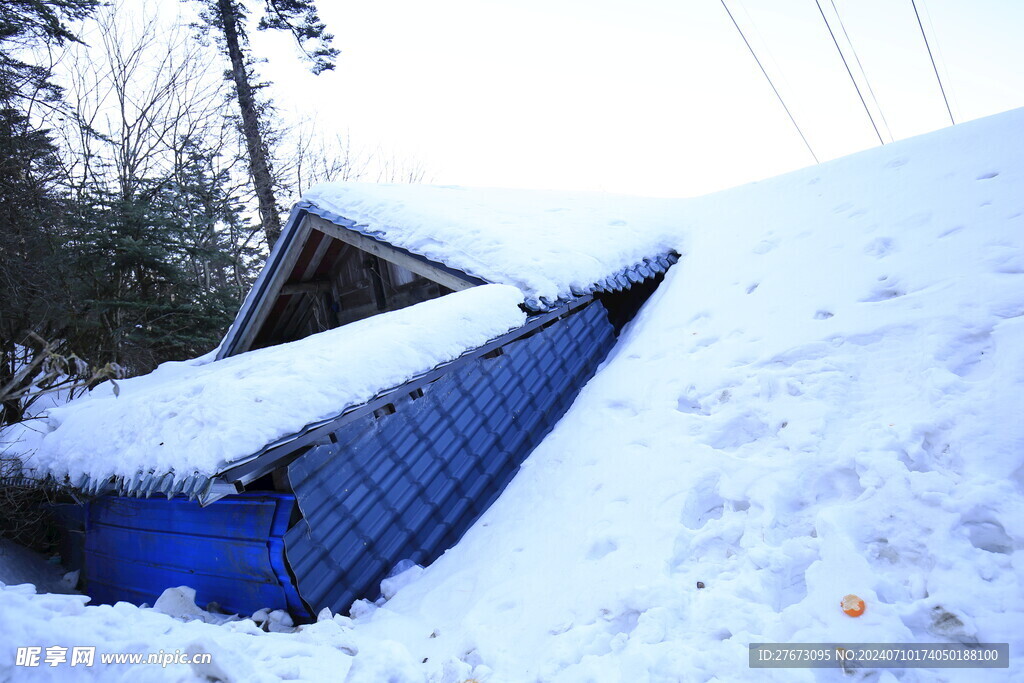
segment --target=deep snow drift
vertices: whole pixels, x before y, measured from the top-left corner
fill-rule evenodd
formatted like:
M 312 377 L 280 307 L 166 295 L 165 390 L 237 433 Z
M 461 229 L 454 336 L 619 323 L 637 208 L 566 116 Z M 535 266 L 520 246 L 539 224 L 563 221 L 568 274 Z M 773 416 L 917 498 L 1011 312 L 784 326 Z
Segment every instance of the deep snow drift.
M 14 645 L 104 644 L 108 651 L 205 647 L 227 674 L 246 680 L 330 675 L 353 681 L 483 681 L 870 680 L 874 681 L 1005 680 L 1024 676 L 1024 243 L 1024 110 L 1018 110 L 676 206 L 681 260 L 624 334 L 609 359 L 501 497 L 457 545 L 379 607 L 359 602 L 349 618 L 326 619 L 295 634 L 260 634 L 247 624 L 183 624 L 155 612 L 128 607 L 81 607 L 76 597 L 30 595 L 23 587 L 0 592 L 0 632 L 6 633 L 2 667 L 13 661 Z M 1010 670 L 861 670 L 849 677 L 836 670 L 750 670 L 746 645 L 755 641 L 1010 642 Z M 182 678 L 191 670 L 141 666 L 73 671 L 85 675 Z M 867 612 L 856 620 L 842 613 L 839 600 L 849 592 L 865 598 Z

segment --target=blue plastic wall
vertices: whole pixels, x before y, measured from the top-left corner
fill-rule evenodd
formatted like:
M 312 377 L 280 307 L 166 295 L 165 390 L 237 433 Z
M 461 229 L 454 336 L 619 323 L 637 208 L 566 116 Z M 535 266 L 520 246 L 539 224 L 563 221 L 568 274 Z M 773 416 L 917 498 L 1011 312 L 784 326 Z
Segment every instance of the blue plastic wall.
M 204 507 L 185 498 L 144 499 L 109 496 L 94 499 L 85 506 L 84 590 L 97 603 L 131 602 L 153 604 L 166 587 L 189 586 L 196 589 L 196 602 L 201 608 L 214 601 L 229 613 L 250 614 L 263 607 L 287 609 L 299 617 L 306 614 L 294 588 L 285 563 L 283 541 L 295 504 L 291 494 L 264 493 L 233 496 Z
M 595 302 L 526 338 L 502 347 L 502 355 L 471 360 L 426 387 L 424 395 L 397 406 L 395 413 L 351 422 L 333 434 L 333 442 L 314 447 L 289 466 L 289 478 L 304 518 L 285 535 L 287 555 L 301 595 L 314 612 L 326 606 L 343 613 L 356 598 L 377 597 L 379 582 L 403 558 L 426 565 L 452 546 L 504 489 L 521 463 L 563 415 L 614 342 L 614 332 L 603 307 Z

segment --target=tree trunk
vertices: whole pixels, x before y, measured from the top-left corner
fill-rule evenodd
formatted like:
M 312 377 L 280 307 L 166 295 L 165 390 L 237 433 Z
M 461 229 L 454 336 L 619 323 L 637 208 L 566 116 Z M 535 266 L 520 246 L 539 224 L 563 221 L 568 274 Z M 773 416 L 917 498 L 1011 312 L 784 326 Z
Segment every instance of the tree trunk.
M 245 138 L 251 173 L 258 201 L 261 220 L 268 244 L 272 247 L 280 235 L 281 224 L 273 192 L 272 181 L 268 160 L 268 153 L 260 132 L 259 117 L 251 85 L 248 80 L 243 53 L 240 46 L 237 25 L 237 17 L 232 0 L 218 0 L 218 7 L 232 69 L 232 75 L 236 88 L 237 98 L 241 112 L 243 133 Z

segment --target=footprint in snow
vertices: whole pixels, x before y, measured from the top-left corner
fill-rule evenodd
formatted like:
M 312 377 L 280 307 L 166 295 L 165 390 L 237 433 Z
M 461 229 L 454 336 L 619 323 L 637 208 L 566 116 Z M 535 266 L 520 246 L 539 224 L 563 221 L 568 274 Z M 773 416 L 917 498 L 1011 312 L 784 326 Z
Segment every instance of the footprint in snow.
M 879 237 L 868 243 L 864 248 L 864 252 L 877 258 L 883 258 L 893 251 L 893 239 L 886 237 Z
M 899 227 L 912 228 L 920 227 L 930 222 L 933 213 L 925 211 L 913 214 L 896 223 Z
M 693 485 L 687 498 L 680 515 L 680 523 L 687 528 L 693 530 L 698 530 L 704 527 L 710 521 L 721 518 L 724 512 L 725 500 L 716 492 L 719 480 L 716 475 L 707 475 Z
M 965 226 L 959 225 L 948 229 L 944 231 L 937 236 L 940 238 L 945 238 L 955 234 L 963 230 Z
M 962 516 L 963 527 L 967 530 L 969 540 L 974 547 L 987 552 L 998 554 L 1010 555 L 1014 553 L 1015 545 L 1013 540 L 1006 531 L 1004 526 L 989 515 L 981 514 L 977 510 Z
M 694 345 L 694 350 L 695 350 L 707 347 L 717 342 L 719 338 L 715 335 L 713 335 L 708 337 L 697 340 Z
M 618 544 L 614 539 L 606 538 L 598 541 L 593 544 L 587 554 L 587 559 L 592 560 L 600 560 L 618 549 Z
M 929 632 L 937 636 L 973 644 L 978 642 L 976 636 L 968 631 L 964 623 L 959 617 L 940 605 L 936 605 L 932 610 L 930 617 L 930 623 L 927 628 Z
M 985 180 L 991 179 L 996 177 L 1000 174 L 996 171 L 992 171 L 990 172 L 984 173 L 978 176 L 977 176 L 976 180 L 980 181 Z
M 699 401 L 688 396 L 684 395 L 679 398 L 677 402 L 677 410 L 682 413 L 687 414 L 691 414 L 708 415 L 709 413 L 703 407 Z
M 739 415 L 723 424 L 715 431 L 707 435 L 703 439 L 705 443 L 713 448 L 721 450 L 733 450 L 754 442 L 769 434 L 770 430 L 769 426 L 759 418 L 751 413 Z
M 869 303 L 885 301 L 904 296 L 906 293 L 894 283 L 888 283 L 882 282 L 875 288 L 864 298 L 860 299 L 861 302 Z
M 621 411 L 631 416 L 635 416 L 639 414 L 640 410 L 636 406 L 630 403 L 617 400 L 613 400 L 606 403 L 607 407 L 616 411 Z

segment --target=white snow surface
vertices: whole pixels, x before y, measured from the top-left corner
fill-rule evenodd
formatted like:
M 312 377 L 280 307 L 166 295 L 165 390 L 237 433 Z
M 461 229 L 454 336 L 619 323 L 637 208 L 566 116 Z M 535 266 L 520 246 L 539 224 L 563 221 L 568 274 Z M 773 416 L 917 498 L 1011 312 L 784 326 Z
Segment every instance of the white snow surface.
M 609 194 L 470 188 L 446 186 L 333 183 L 314 186 L 301 199 L 357 223 L 362 230 L 385 241 L 490 282 L 518 286 L 532 307 L 572 296 L 572 290 L 588 291 L 594 284 L 648 258 L 664 255 L 677 246 L 685 203 L 677 199 L 652 199 Z
M 167 364 L 150 375 L 118 382 L 119 394 L 115 395 L 109 382 L 91 395 L 47 411 L 47 434 L 21 448 L 36 447 L 27 464 L 33 468 L 75 481 L 84 474 L 94 478 L 114 475 L 130 477 L 142 472 L 209 475 L 279 439 L 299 432 L 304 426 L 334 416 L 494 338 L 523 324 L 522 293 L 507 285 L 486 285 L 373 317 L 289 343 L 263 349 L 217 361 Z
M 10 665 L 15 645 L 102 644 L 107 651 L 208 648 L 227 680 L 315 679 L 324 674 L 353 683 L 384 681 L 880 681 L 1000 681 L 1024 679 L 1024 305 L 1024 110 L 1016 110 L 766 181 L 683 203 L 678 243 L 685 253 L 568 412 L 497 501 L 454 548 L 429 567 L 393 583 L 388 602 L 355 604 L 351 618 L 328 618 L 290 634 L 258 632 L 246 621 L 217 626 L 127 606 L 83 607 L 75 596 L 36 596 L 23 586 L 0 591 L 1 667 Z M 862 669 L 850 676 L 834 669 L 750 670 L 746 646 L 758 642 L 1009 642 L 1011 669 Z M 58 670 L 60 679 L 95 676 L 190 680 L 202 673 L 183 666 L 106 669 Z M 849 618 L 838 604 L 850 592 L 866 600 L 864 616 Z
M 1003 680 L 1024 678 L 1024 274 L 1024 111 L 1017 111 L 687 203 L 687 252 L 617 344 L 610 358 L 501 497 L 456 546 L 366 620 L 362 633 L 401 640 L 416 659 L 439 663 L 456 657 L 489 666 L 498 681 L 848 680 L 839 670 L 748 670 L 747 647 L 750 642 L 1010 642 L 1011 670 L 913 670 L 876 672 L 867 680 Z M 851 592 L 866 600 L 866 614 L 852 619 L 838 605 Z

